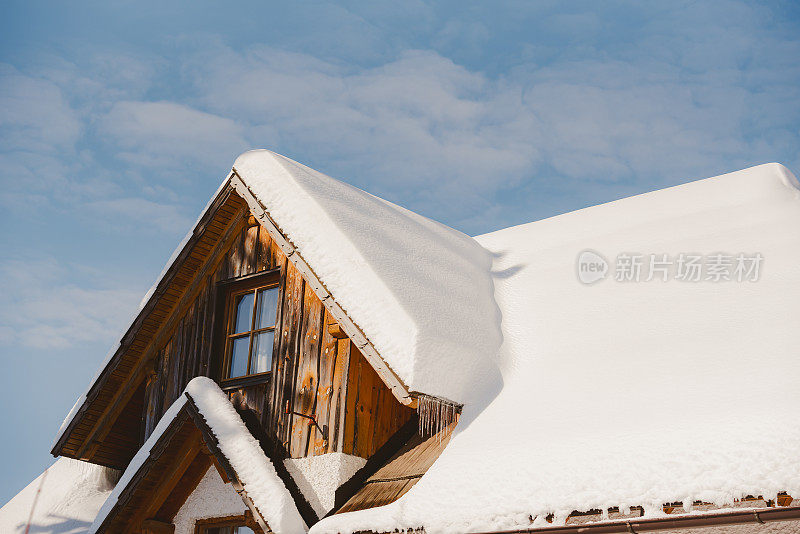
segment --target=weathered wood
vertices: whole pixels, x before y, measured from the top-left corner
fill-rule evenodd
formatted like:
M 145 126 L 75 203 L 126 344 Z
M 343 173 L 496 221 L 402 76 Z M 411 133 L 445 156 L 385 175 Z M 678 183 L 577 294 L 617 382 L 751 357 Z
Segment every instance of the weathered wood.
M 149 504 L 140 512 L 139 516 L 146 518 L 153 517 L 166 499 L 174 490 L 183 475 L 200 452 L 200 442 L 201 440 L 199 432 L 189 439 L 181 446 L 180 450 L 176 455 L 169 469 L 161 475 L 158 488 L 155 492 L 151 494 Z
M 304 278 L 315 293 L 348 336 L 362 352 L 374 369 L 400 402 L 407 405 L 414 406 L 415 400 L 407 388 L 396 374 L 388 367 L 372 344 L 366 337 L 363 332 L 352 320 L 330 294 L 312 269 L 306 262 L 302 256 L 279 230 L 269 214 L 238 175 L 234 169 L 231 176 L 231 184 L 237 192 L 247 203 L 251 211 L 269 231 L 272 239 L 276 241 L 289 259 Z
M 309 291 L 303 294 L 303 310 L 299 336 L 298 371 L 292 410 L 295 415 L 300 414 L 304 416 L 296 416 L 293 423 L 291 444 L 290 449 L 294 457 L 303 457 L 308 455 L 309 447 L 316 428 L 314 416 L 316 409 L 319 382 L 320 366 L 320 351 L 323 321 L 323 309 L 321 304 L 314 294 Z
M 214 348 L 215 330 L 227 311 L 218 307 L 218 284 L 276 267 L 282 267 L 272 371 L 267 382 L 243 384 L 227 392 L 238 408 L 254 413 L 264 429 L 294 457 L 340 451 L 369 457 L 413 412 L 400 404 L 352 341 L 345 336 L 327 305 L 321 301 L 315 287 L 283 252 L 281 245 L 263 225 L 247 225 L 248 214 L 240 199 L 225 205 L 226 219 L 217 216 L 204 239 L 199 242 L 173 278 L 181 283 L 161 288 L 159 298 L 171 307 L 155 310 L 140 328 L 149 335 L 132 340 L 141 357 L 119 362 L 109 374 L 115 387 L 102 389 L 84 411 L 92 416 L 81 420 L 78 433 L 61 446 L 72 455 L 80 451 L 92 461 L 123 468 L 115 458 L 128 458 L 152 432 L 162 415 L 193 377 L 202 375 L 220 378 L 214 363 L 221 359 L 224 346 Z M 156 376 L 142 383 L 139 420 L 129 414 L 138 372 L 147 377 L 147 365 L 155 365 Z M 137 434 L 134 440 L 126 439 L 125 425 Z M 293 412 L 313 417 L 295 416 Z
M 141 529 L 142 534 L 174 534 L 175 530 L 175 526 L 174 524 L 152 519 L 147 519 L 142 522 Z
M 284 424 L 282 429 L 281 440 L 285 442 L 291 456 L 297 452 L 291 450 L 291 432 L 295 419 L 294 410 L 292 405 L 297 387 L 300 345 L 300 333 L 303 316 L 303 297 L 305 289 L 305 282 L 298 272 L 287 264 L 287 280 L 292 281 L 286 285 L 289 290 L 286 297 L 289 302 L 289 312 L 285 325 L 287 336 L 284 356 L 287 360 L 286 375 L 281 402 L 283 404 L 287 404 L 284 410 Z
M 309 455 L 318 455 L 328 452 L 330 442 L 335 440 L 335 435 L 332 435 L 333 429 L 330 416 L 331 406 L 333 401 L 336 366 L 337 340 L 330 335 L 327 328 L 323 328 L 319 354 L 319 378 L 314 416 L 319 426 L 326 430 L 324 435 L 317 426 L 312 429 Z M 328 313 L 323 307 L 322 324 L 327 326 Z

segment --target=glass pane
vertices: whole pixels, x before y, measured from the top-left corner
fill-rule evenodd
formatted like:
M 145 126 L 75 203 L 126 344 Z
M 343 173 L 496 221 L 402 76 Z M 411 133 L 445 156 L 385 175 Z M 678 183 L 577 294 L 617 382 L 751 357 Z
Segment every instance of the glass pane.
M 249 331 L 251 328 L 252 312 L 254 296 L 253 293 L 246 293 L 235 297 L 236 299 L 234 307 L 235 312 L 234 329 L 231 333 L 239 333 Z
M 253 354 L 251 365 L 250 374 L 265 372 L 270 371 L 274 338 L 274 331 L 257 334 L 254 339 Z
M 277 309 L 278 295 L 278 288 L 258 290 L 258 304 L 256 322 L 256 329 L 271 327 L 275 325 Z
M 232 378 L 246 375 L 248 362 L 249 336 L 244 336 L 232 340 L 231 361 L 230 372 L 228 377 Z
M 248 527 L 244 526 L 238 526 L 240 527 L 236 527 L 235 534 L 254 534 L 254 531 Z

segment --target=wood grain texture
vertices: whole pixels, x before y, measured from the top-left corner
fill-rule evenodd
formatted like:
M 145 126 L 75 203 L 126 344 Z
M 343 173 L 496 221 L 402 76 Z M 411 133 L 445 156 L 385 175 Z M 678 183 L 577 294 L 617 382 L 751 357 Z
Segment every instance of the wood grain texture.
M 151 434 L 161 417 L 194 376 L 220 377 L 221 348 L 214 346 L 214 337 L 225 312 L 219 306 L 220 284 L 280 267 L 279 298 L 271 372 L 267 381 L 226 391 L 238 409 L 252 413 L 287 456 L 296 458 L 339 451 L 368 458 L 411 417 L 413 410 L 400 404 L 353 342 L 346 337 L 333 316 L 264 226 L 248 224 L 249 210 L 237 193 L 230 193 L 205 223 L 202 235 L 189 249 L 167 285 L 158 288 L 153 298 L 160 303 L 137 323 L 136 335 L 130 334 L 126 350 L 101 381 L 103 385 L 86 405 L 58 452 L 70 457 L 82 452 L 89 461 L 123 469 L 141 444 Z M 155 369 L 155 377 L 144 369 Z

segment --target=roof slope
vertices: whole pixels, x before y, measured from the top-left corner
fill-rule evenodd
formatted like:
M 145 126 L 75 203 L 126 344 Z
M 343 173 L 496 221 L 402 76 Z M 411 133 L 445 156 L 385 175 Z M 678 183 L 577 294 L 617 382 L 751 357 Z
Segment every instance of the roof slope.
M 773 497 L 782 489 L 796 496 L 800 490 L 800 357 L 800 332 L 795 325 L 800 313 L 800 193 L 796 179 L 783 166 L 771 164 L 598 206 L 475 238 L 494 255 L 495 296 L 502 313 L 503 344 L 499 358 L 503 381 L 501 392 L 466 407 L 449 446 L 421 480 L 402 499 L 386 507 L 329 517 L 313 527 L 312 532 L 350 532 L 364 527 L 381 530 L 425 525 L 426 532 L 470 531 L 529 526 L 529 515 L 540 524 L 550 512 L 563 521 L 571 511 L 643 505 L 647 514 L 658 514 L 662 503 L 699 500 L 725 504 L 749 494 Z M 579 252 L 592 248 L 613 262 L 618 253 L 665 254 L 761 253 L 765 259 L 758 282 L 618 282 L 610 278 L 589 286 L 577 281 L 575 262 Z
M 67 458 L 60 458 L 41 475 L 34 480 L 0 509 L 0 532 L 21 534 L 25 532 L 29 517 L 33 509 L 30 525 L 30 532 L 47 532 L 53 534 L 68 534 L 85 532 L 94 519 L 98 511 L 114 487 L 113 472 L 107 468 Z M 41 488 L 38 499 L 36 495 Z
M 370 341 L 381 357 L 410 390 L 444 398 L 461 403 L 468 402 L 476 387 L 492 372 L 492 359 L 500 344 L 499 315 L 494 301 L 491 274 L 492 256 L 468 236 L 269 151 L 261 150 L 245 153 L 235 161 L 234 169 L 329 292 Z

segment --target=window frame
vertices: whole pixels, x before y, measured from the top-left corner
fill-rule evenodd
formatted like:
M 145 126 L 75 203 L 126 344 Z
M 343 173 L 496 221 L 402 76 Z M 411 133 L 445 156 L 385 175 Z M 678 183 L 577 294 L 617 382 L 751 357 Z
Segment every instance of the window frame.
M 274 269 L 236 278 L 220 281 L 217 285 L 217 326 L 215 330 L 215 338 L 213 358 L 217 368 L 215 374 L 222 389 L 227 390 L 267 382 L 272 374 L 272 365 L 274 361 L 279 338 L 283 292 L 282 275 L 280 267 Z M 234 298 L 244 293 L 253 292 L 257 294 L 256 289 L 273 289 L 277 288 L 278 292 L 273 341 L 271 365 L 269 371 L 235 377 L 228 377 L 232 356 L 232 346 L 229 342 L 230 339 L 238 336 L 230 334 L 231 325 L 235 318 L 235 313 L 233 307 Z M 248 356 L 247 370 L 249 370 L 254 332 L 268 332 L 269 328 L 253 330 L 255 317 L 256 300 L 254 299 L 249 335 Z
M 244 515 L 228 516 L 200 519 L 195 520 L 195 525 L 194 534 L 204 534 L 208 528 L 225 527 L 235 527 L 244 526 L 249 528 L 258 534 L 264 532 L 255 520 L 250 510 L 246 510 Z

